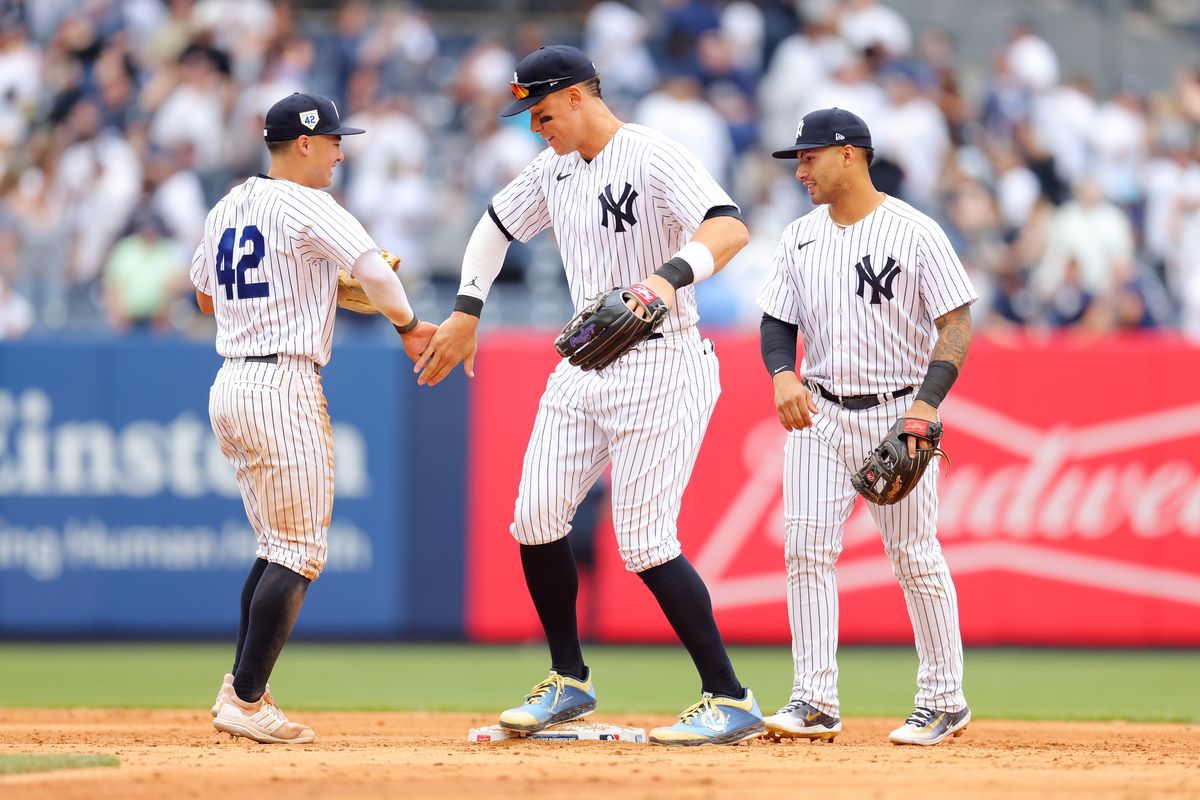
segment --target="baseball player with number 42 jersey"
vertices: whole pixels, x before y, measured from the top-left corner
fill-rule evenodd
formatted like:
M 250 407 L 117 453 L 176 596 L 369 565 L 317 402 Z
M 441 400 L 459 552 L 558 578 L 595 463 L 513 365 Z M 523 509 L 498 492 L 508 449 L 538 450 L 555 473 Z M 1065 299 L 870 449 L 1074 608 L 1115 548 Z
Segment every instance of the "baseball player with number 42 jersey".
M 240 620 L 233 669 L 226 675 L 211 711 L 216 729 L 264 743 L 304 744 L 316 738 L 310 726 L 288 720 L 275 703 L 266 684 L 297 617 L 309 584 L 319 576 L 325 564 L 334 489 L 332 432 L 319 372 L 330 360 L 339 268 L 357 278 L 372 302 L 396 327 L 411 358 L 420 355 L 437 327 L 418 321 L 396 276 L 363 226 L 322 189 L 331 183 L 333 170 L 342 160 L 341 137 L 365 131 L 341 125 L 334 102 L 317 95 L 296 93 L 277 102 L 266 114 L 264 136 L 271 160 L 270 170 L 233 188 L 210 212 L 189 273 L 202 311 L 216 316 L 216 349 L 225 359 L 210 390 L 209 415 L 222 452 L 233 465 L 248 518 L 258 542 L 257 555 L 242 590 Z
M 971 336 L 970 306 L 977 294 L 939 225 L 911 206 L 874 189 L 868 170 L 873 154 L 871 134 L 860 117 L 835 107 L 804 116 L 793 146 L 774 153 L 775 158 L 797 159 L 796 175 L 818 207 L 786 228 L 774 256 L 774 271 L 759 295 L 763 359 L 773 379 L 776 410 L 787 434 L 784 477 L 787 595 L 793 640 L 794 680 L 790 701 L 765 721 L 772 736 L 831 739 L 841 731 L 836 663 L 838 608 L 835 564 L 842 550 L 845 524 L 857 497 L 851 477 L 901 417 L 904 421 L 900 441 L 910 454 L 932 445 L 906 433 L 939 428 L 937 408 L 961 370 Z M 919 662 L 915 711 L 889 737 L 896 744 L 932 745 L 961 732 L 972 718 L 963 693 L 963 659 L 955 588 L 936 536 L 938 468 L 935 459 L 909 493 L 885 504 L 868 504 L 902 588 L 915 634 Z M 803 364 L 796 372 L 797 334 L 803 336 Z
M 564 358 L 548 379 L 526 453 L 511 532 L 519 543 L 524 578 L 549 644 L 552 671 L 518 705 L 500 714 L 501 727 L 528 733 L 590 714 L 597 705 L 592 676 L 582 657 L 576 618 L 577 570 L 567 537 L 575 511 L 591 485 L 611 463 L 612 519 L 622 560 L 651 591 L 700 672 L 702 699 L 683 713 L 676 724 L 651 730 L 650 742 L 668 745 L 728 744 L 761 734 L 762 718 L 753 694 L 737 680 L 716 624 L 707 587 L 681 552 L 676 526 L 681 499 L 719 392 L 718 362 L 711 343 L 698 335 L 694 283 L 716 272 L 747 242 L 748 234 L 731 199 L 688 151 L 655 131 L 618 121 L 601 99 L 600 81 L 593 63 L 576 47 L 554 46 L 539 49 L 520 62 L 510 87 L 516 100 L 501 113 L 509 117 L 529 110 L 531 129 L 549 145 L 491 202 L 467 245 L 456 308 L 417 363 L 421 383 L 436 384 L 461 360 L 472 375 L 478 318 L 511 239 L 525 240 L 553 227 L 576 312 L 615 287 L 626 287 L 648 305 L 669 307 L 660 331 L 641 340 L 612 363 L 586 370 Z

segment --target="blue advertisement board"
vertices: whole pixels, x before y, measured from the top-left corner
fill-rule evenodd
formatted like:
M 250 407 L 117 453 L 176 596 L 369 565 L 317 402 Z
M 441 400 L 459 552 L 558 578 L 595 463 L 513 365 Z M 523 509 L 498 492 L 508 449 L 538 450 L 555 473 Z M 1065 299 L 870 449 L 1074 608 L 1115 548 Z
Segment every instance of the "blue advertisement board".
M 73 343 L 11 342 L 0 348 L 0 636 L 226 636 L 236 631 L 239 593 L 256 547 L 229 464 L 221 454 L 208 422 L 208 389 L 221 361 L 209 344 L 130 338 Z M 398 346 L 349 342 L 339 345 L 322 376 L 335 434 L 335 497 L 326 570 L 311 589 L 296 629 L 298 636 L 388 638 L 410 636 L 452 638 L 462 633 L 462 561 L 466 391 L 460 375 L 432 389 L 415 386 L 409 361 Z

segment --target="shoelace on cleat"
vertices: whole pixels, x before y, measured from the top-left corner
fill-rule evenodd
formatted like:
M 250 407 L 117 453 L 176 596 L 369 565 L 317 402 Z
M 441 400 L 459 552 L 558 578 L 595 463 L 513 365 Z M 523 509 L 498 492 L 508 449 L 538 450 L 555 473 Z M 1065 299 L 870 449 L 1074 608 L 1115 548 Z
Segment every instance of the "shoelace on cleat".
M 921 728 L 927 727 L 939 713 L 926 707 L 916 707 L 911 715 L 906 719 L 906 723 Z
M 787 704 L 778 710 L 777 714 L 790 714 L 799 711 L 809 704 L 803 701 L 792 701 Z
M 713 709 L 713 696 L 709 693 L 704 693 L 701 700 L 684 710 L 679 717 L 680 721 L 686 724 L 691 722 L 697 717 L 704 713 Z
M 552 690 L 555 690 L 555 700 L 551 707 L 552 708 L 561 700 L 564 695 L 565 681 L 563 676 L 551 673 L 545 680 L 534 686 L 529 695 L 526 696 L 525 702 L 529 704 L 541 704 L 546 695 Z
M 724 728 L 729 719 L 729 715 L 716 704 L 711 693 L 704 693 L 701 700 L 691 706 L 680 714 L 680 722 L 685 725 L 694 723 L 698 719 L 701 724 L 712 730 L 720 730 Z

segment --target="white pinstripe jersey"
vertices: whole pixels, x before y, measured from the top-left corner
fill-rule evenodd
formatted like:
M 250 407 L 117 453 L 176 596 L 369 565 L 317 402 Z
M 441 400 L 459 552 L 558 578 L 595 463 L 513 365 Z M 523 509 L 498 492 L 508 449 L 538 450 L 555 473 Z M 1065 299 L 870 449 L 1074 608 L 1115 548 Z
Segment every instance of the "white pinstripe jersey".
M 736 205 L 693 155 L 682 146 L 648 127 L 625 123 L 590 163 L 577 152 L 558 157 L 550 147 L 543 151 L 508 186 L 494 196 L 489 212 L 509 238 L 525 242 L 544 229 L 553 226 L 575 310 L 580 311 L 590 299 L 617 286 L 628 286 L 644 280 L 688 242 L 711 207 Z M 676 301 L 663 327 L 664 332 L 681 331 L 698 322 L 694 286 L 686 286 L 676 292 Z
M 865 218 L 845 228 L 832 221 L 826 204 L 788 225 L 775 252 L 773 273 L 759 294 L 758 304 L 768 315 L 798 326 L 805 345 L 800 375 L 814 380 L 836 394 L 848 395 L 881 393 L 922 383 L 937 336 L 935 318 L 978 298 L 971 282 L 942 229 L 933 220 L 902 201 L 887 195 L 883 203 Z
M 363 253 L 378 247 L 359 222 L 324 191 L 308 188 L 290 181 L 255 176 L 234 188 L 207 215 L 203 238 L 195 252 L 189 276 L 196 288 L 212 297 L 217 328 L 216 349 L 225 358 L 280 353 L 309 358 L 323 366 L 330 358 L 334 322 L 338 268 L 349 270 Z

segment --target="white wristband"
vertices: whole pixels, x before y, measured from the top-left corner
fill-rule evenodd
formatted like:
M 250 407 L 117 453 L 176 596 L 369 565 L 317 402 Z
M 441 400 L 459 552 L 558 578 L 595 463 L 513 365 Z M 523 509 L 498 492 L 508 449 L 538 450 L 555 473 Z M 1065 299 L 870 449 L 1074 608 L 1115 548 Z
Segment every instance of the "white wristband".
M 694 276 L 693 283 L 697 283 L 711 276 L 715 270 L 715 261 L 711 252 L 703 243 L 692 240 L 672 256 L 679 257 L 686 261 L 691 268 Z

